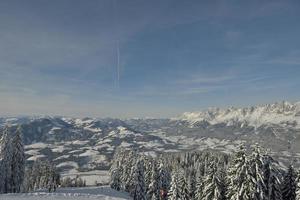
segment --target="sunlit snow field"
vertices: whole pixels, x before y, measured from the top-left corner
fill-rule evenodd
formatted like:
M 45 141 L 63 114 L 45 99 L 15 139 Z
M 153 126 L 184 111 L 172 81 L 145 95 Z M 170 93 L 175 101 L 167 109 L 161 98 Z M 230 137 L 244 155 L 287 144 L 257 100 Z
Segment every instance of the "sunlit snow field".
M 104 187 L 98 187 L 76 188 L 67 188 L 59 189 L 54 193 L 49 193 L 45 191 L 41 191 L 33 193 L 14 194 L 10 194 L 0 195 L 0 199 L 3 200 L 39 200 L 43 199 L 48 200 L 65 200 L 69 199 L 78 200 L 89 200 L 93 199 L 104 200 L 126 200 L 131 199 L 128 194 L 121 192 L 120 192 L 113 190 L 107 186 L 102 186 Z

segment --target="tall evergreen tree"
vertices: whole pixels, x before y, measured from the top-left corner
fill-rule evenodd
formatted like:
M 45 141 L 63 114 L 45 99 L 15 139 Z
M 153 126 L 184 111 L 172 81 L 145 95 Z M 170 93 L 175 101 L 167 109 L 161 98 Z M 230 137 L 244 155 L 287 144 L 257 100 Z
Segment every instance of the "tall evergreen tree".
M 163 162 L 160 159 L 159 169 L 158 167 L 159 173 L 159 183 L 160 193 L 160 197 L 162 200 L 166 200 L 167 199 L 167 195 L 170 183 L 169 180 L 169 173 L 166 168 Z
M 123 184 L 122 188 L 127 192 L 131 192 L 133 190 L 134 184 L 135 167 L 136 163 L 136 158 L 137 156 L 135 152 L 131 151 L 125 156 L 124 163 L 124 167 L 121 179 Z
M 121 169 L 120 162 L 118 159 L 117 162 L 116 160 L 112 166 L 111 165 L 110 174 L 111 179 L 110 184 L 111 188 L 112 188 L 118 191 L 121 190 L 121 173 L 122 175 Z
M 179 173 L 178 169 L 174 169 L 176 170 L 173 170 L 172 174 L 171 178 L 172 177 L 170 185 L 170 189 L 168 193 L 168 200 L 181 200 L 181 193 L 179 183 Z
M 266 199 L 269 200 L 282 200 L 281 187 L 280 189 L 281 184 L 281 180 L 280 173 L 278 165 L 274 160 L 273 158 L 269 156 L 265 156 L 264 159 L 264 164 L 263 168 L 264 172 L 265 194 Z
M 136 164 L 134 168 L 134 190 L 132 191 L 133 199 L 136 200 L 145 200 L 146 198 L 146 190 L 144 176 L 144 163 L 142 159 L 139 159 Z
M 190 198 L 189 192 L 188 185 L 187 181 L 186 176 L 183 169 L 180 169 L 179 172 L 179 178 L 178 182 L 179 180 L 180 195 L 180 199 L 183 200 L 189 200 Z
M 0 143 L 0 158 L 1 162 L 0 179 L 0 192 L 3 193 L 8 193 L 12 192 L 12 181 L 11 179 L 12 175 L 11 167 L 12 159 L 12 146 L 10 138 L 10 133 L 7 126 L 4 129 Z
M 295 200 L 296 198 L 296 188 L 297 186 L 296 181 L 297 175 L 295 171 L 293 166 L 291 165 L 290 165 L 287 172 L 284 177 L 282 185 L 282 198 L 285 200 Z
M 236 154 L 232 161 L 231 166 L 229 169 L 229 173 L 228 178 L 229 182 L 228 193 L 228 199 L 231 200 L 251 200 L 255 199 L 255 195 L 254 195 L 256 187 L 253 181 L 253 177 L 251 174 L 250 166 L 249 161 L 246 154 L 245 149 L 242 145 L 239 150 Z
M 151 178 L 148 191 L 147 193 L 148 199 L 155 200 L 159 200 L 160 191 L 159 186 L 159 177 L 158 170 L 157 166 L 155 162 L 152 163 Z
M 200 169 L 202 168 L 199 168 L 196 174 L 196 184 L 195 199 L 197 200 L 201 200 L 203 197 L 203 190 L 204 186 L 203 181 L 202 171 Z
M 19 126 L 16 131 L 14 136 L 12 139 L 12 155 L 11 172 L 12 187 L 12 191 L 13 193 L 20 192 L 22 183 L 23 183 L 25 171 L 25 158 L 24 147 L 22 139 L 22 134 L 21 127 Z
M 189 172 L 188 181 L 188 187 L 190 199 L 193 200 L 195 199 L 196 187 L 197 182 L 196 181 L 196 173 L 194 168 L 191 168 Z
M 215 164 L 211 164 L 210 170 L 207 171 L 207 175 L 204 180 L 204 186 L 202 198 L 204 200 L 224 200 L 225 198 L 225 181 L 220 173 L 217 169 L 217 165 Z
M 264 159 L 262 155 L 261 156 L 260 148 L 257 144 L 250 158 L 250 172 L 253 178 L 252 180 L 255 187 L 253 200 L 263 200 L 264 198 L 265 193 L 264 174 L 263 169 L 264 163 Z

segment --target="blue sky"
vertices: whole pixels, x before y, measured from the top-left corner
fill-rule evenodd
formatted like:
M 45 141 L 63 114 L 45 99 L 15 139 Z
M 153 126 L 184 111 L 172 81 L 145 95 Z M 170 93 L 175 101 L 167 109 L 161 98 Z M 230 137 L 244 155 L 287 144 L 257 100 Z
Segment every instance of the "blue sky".
M 29 115 L 52 115 L 106 117 L 166 117 L 175 116 L 185 111 L 194 111 L 214 106 L 224 107 L 229 106 L 244 106 L 268 103 L 285 100 L 292 101 L 300 101 L 300 1 L 228 1 L 134 0 L 92 0 L 86 1 L 78 0 L 60 0 L 42 1 L 38 0 L 20 1 L 0 1 L 0 111 L 2 116 Z

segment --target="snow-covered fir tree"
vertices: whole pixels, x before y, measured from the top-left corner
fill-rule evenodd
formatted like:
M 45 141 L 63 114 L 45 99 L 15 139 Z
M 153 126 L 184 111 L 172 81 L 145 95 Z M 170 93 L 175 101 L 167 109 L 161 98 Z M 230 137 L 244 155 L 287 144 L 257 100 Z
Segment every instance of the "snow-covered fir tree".
M 160 160 L 159 167 L 159 182 L 160 194 L 160 198 L 163 200 L 167 199 L 168 190 L 170 185 L 169 173 L 167 169 L 166 168 L 166 167 L 162 161 L 163 160 Z
M 139 159 L 136 163 L 135 167 L 134 168 L 134 190 L 133 188 L 132 195 L 134 200 L 145 200 L 146 198 L 146 190 L 144 176 L 144 163 L 143 159 Z
M 143 158 L 144 162 L 145 169 L 144 173 L 145 183 L 146 186 L 149 186 L 151 181 L 152 171 L 152 167 L 153 159 L 152 159 L 149 157 L 144 156 Z M 146 187 L 146 192 L 148 195 L 148 191 L 149 187 Z
M 179 171 L 177 167 L 175 170 L 173 170 L 171 178 L 170 189 L 168 193 L 168 200 L 181 200 L 181 194 L 179 182 Z
M 264 159 L 261 153 L 260 147 L 257 145 L 256 145 L 251 156 L 250 157 L 250 172 L 253 178 L 253 183 L 255 186 L 253 200 L 261 200 L 265 199 L 264 197 L 265 193 L 264 174 L 263 170 L 264 164 Z
M 279 167 L 278 165 L 272 157 L 266 155 L 265 157 L 264 155 L 264 164 L 263 169 L 264 173 L 265 193 L 265 198 L 268 200 L 282 200 L 281 188 L 281 177 Z
M 296 198 L 296 192 L 297 182 L 296 184 L 297 175 L 293 166 L 291 165 L 290 165 L 287 172 L 284 176 L 283 182 L 282 185 L 282 198 L 285 200 L 295 200 Z
M 183 200 L 189 200 L 190 198 L 189 192 L 188 185 L 187 181 L 186 176 L 183 169 L 180 169 L 179 172 L 179 177 L 178 181 L 180 190 L 180 199 Z
M 255 191 L 256 187 L 254 183 L 252 173 L 251 175 L 250 164 L 248 158 L 246 154 L 244 146 L 241 146 L 239 150 L 236 154 L 232 161 L 231 165 L 229 169 L 228 179 L 229 183 L 227 196 L 228 195 L 228 200 L 251 200 L 255 199 Z
M 6 128 L 5 126 L 3 133 L 2 132 L 2 137 L 0 143 L 0 158 L 1 162 L 0 175 L 0 192 L 3 193 L 7 193 L 12 192 L 12 179 L 11 181 L 12 175 L 11 167 L 12 159 L 12 145 L 10 137 L 10 133 L 7 126 Z
M 130 192 L 134 189 L 134 183 L 135 167 L 137 159 L 136 152 L 132 151 L 130 152 L 129 152 L 128 156 L 125 157 L 126 161 L 125 162 L 125 170 L 123 170 L 123 176 L 122 174 L 123 183 L 123 187 L 125 191 Z
M 151 168 L 151 177 L 148 189 L 147 195 L 148 199 L 155 200 L 159 200 L 160 191 L 159 184 L 159 179 L 158 168 L 156 162 L 153 162 Z
M 112 188 L 118 191 L 121 190 L 121 174 L 122 174 L 120 161 L 118 159 L 112 166 L 110 170 L 110 178 L 111 176 L 110 184 L 111 188 Z
M 196 184 L 195 199 L 197 200 L 201 200 L 203 197 L 203 190 L 204 186 L 202 173 L 201 172 L 199 167 L 198 170 L 196 174 Z
M 191 168 L 188 173 L 189 173 L 188 176 L 188 184 L 189 196 L 191 200 L 195 199 L 196 185 L 197 184 L 196 177 L 196 170 L 193 168 Z
M 203 188 L 202 199 L 205 200 L 224 200 L 225 198 L 225 181 L 220 173 L 217 168 L 217 165 L 214 163 L 212 163 L 207 172 L 207 176 L 205 178 L 203 182 L 204 187 Z
M 12 139 L 12 155 L 11 172 L 12 178 L 11 176 L 12 186 L 12 191 L 13 193 L 20 192 L 21 190 L 21 186 L 23 182 L 24 178 L 25 168 L 25 158 L 24 147 L 22 139 L 22 135 L 21 128 L 20 125 L 17 129 L 15 134 L 13 138 Z

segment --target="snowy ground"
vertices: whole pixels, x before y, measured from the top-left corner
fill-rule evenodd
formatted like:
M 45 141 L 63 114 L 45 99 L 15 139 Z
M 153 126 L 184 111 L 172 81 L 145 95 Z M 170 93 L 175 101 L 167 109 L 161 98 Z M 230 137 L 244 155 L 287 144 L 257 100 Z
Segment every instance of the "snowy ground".
M 12 194 L 0 195 L 0 199 L 3 200 L 58 200 L 66 200 L 70 199 L 77 200 L 90 200 L 94 199 L 103 200 L 127 200 L 131 199 L 128 194 L 121 192 L 120 192 L 113 190 L 107 186 L 102 186 L 104 187 L 98 187 L 76 188 L 67 188 L 59 189 L 54 193 L 50 193 L 43 191 L 33 193 L 21 194 Z

